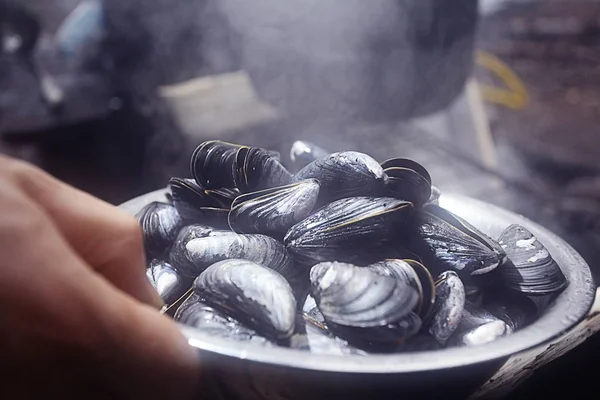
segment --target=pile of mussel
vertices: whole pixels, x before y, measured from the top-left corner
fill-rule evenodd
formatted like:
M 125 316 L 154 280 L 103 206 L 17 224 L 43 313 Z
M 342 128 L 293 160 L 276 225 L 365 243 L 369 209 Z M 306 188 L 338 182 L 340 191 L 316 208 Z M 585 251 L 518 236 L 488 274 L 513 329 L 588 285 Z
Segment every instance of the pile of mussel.
M 165 201 L 148 204 L 136 215 L 143 231 L 148 266 L 147 275 L 166 304 L 166 313 L 176 320 L 213 335 L 270 346 L 284 346 L 327 354 L 357 354 L 433 350 L 449 346 L 473 346 L 496 340 L 533 322 L 568 282 L 544 245 L 529 231 L 520 225 L 511 225 L 494 240 L 460 217 L 439 206 L 440 191 L 433 185 L 429 172 L 419 163 L 402 157 L 379 162 L 368 155 L 353 151 L 330 153 L 310 143 L 296 142 L 291 150 L 292 170 L 283 165 L 277 152 L 215 140 L 201 143 L 191 156 L 190 178 L 172 177 Z

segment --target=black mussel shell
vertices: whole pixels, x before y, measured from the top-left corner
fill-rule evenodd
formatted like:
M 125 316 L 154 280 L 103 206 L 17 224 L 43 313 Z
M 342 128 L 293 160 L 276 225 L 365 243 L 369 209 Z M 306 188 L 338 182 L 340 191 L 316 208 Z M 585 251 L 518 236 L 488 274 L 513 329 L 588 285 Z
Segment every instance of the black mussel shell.
M 143 239 L 147 260 L 157 259 L 161 259 L 166 256 L 174 240 L 183 226 L 183 222 L 175 207 L 169 204 L 160 202 L 153 202 L 148 204 L 144 207 L 136 214 L 136 218 L 142 229 Z
M 237 188 L 219 188 L 215 189 L 208 189 L 204 192 L 211 197 L 218 203 L 220 208 L 230 209 L 233 202 L 241 193 Z
M 171 266 L 179 272 L 183 276 L 193 279 L 200 273 L 195 275 L 188 272 L 196 269 L 193 259 L 190 259 L 186 246 L 191 240 L 210 236 L 229 235 L 234 235 L 234 233 L 230 231 L 217 229 L 206 225 L 198 224 L 192 224 L 182 228 L 173 243 L 168 255 L 168 259 Z
M 236 320 L 219 312 L 215 309 L 201 302 L 199 296 L 194 293 L 179 306 L 174 316 L 174 320 L 182 324 L 193 327 L 213 336 L 236 340 L 237 341 L 249 342 L 267 346 L 269 347 L 273 346 L 272 342 L 259 335 L 253 330 L 246 327 Z
M 331 154 L 316 160 L 304 167 L 293 177 L 297 181 L 309 179 L 318 179 L 321 191 L 318 205 L 323 205 L 344 198 L 362 196 L 379 196 L 384 194 L 384 188 L 387 178 L 380 164 L 368 155 L 352 151 L 345 151 Z
M 213 226 L 224 228 L 228 226 L 227 219 L 229 209 L 223 207 L 223 203 L 214 196 L 206 192 L 195 180 L 175 177 L 170 179 L 169 183 L 169 187 L 173 204 L 181 217 L 187 223 L 202 223 Z
M 260 233 L 281 239 L 292 226 L 310 215 L 316 203 L 319 193 L 319 183 L 315 180 L 307 180 L 288 185 L 242 195 L 235 199 L 228 217 L 230 229 L 239 233 Z
M 417 333 L 421 326 L 421 321 L 417 314 L 413 312 L 419 300 L 419 295 L 416 289 L 394 277 L 382 275 L 369 268 L 359 267 L 350 264 L 335 262 L 326 262 L 315 265 L 310 271 L 311 293 L 332 332 L 358 347 L 362 348 L 366 345 L 375 352 L 381 347 L 398 346 L 402 340 Z
M 398 351 L 408 353 L 412 352 L 433 351 L 441 349 L 443 346 L 439 343 L 430 335 L 426 333 L 421 332 L 409 338 L 399 347 Z
M 166 305 L 170 305 L 177 301 L 191 286 L 192 281 L 183 277 L 167 262 L 156 260 L 152 260 L 146 271 L 147 276 L 153 286 L 165 304 Z
M 485 274 L 493 270 L 505 260 L 506 256 L 499 244 L 462 219 L 441 207 L 430 204 L 415 213 L 410 230 L 409 249 L 419 255 L 425 265 L 436 274 L 448 270 L 454 270 L 464 279 L 468 279 L 469 276 Z
M 388 259 L 367 266 L 376 272 L 385 276 L 390 276 L 400 280 L 400 281 L 408 284 L 418 292 L 419 296 L 419 301 L 414 311 L 423 319 L 429 313 L 435 299 L 435 287 L 431 276 L 426 268 L 419 263 L 413 260 Z
M 568 283 L 560 268 L 544 245 L 527 229 L 519 225 L 513 224 L 502 233 L 499 239 L 499 243 L 504 249 L 509 260 L 497 270 L 507 287 L 531 296 L 549 295 L 562 291 Z
M 235 259 L 230 259 L 215 263 L 202 272 L 194 282 L 194 291 L 202 301 L 223 313 L 239 321 L 247 327 L 254 330 L 265 337 L 274 340 L 290 339 L 294 331 L 296 314 L 296 300 L 293 294 L 292 289 L 285 278 L 273 270 L 247 260 Z
M 384 252 L 394 247 L 397 234 L 404 228 L 412 213 L 413 207 L 412 203 L 392 198 L 358 197 L 351 197 L 338 200 L 325 206 L 291 228 L 284 238 L 284 242 L 293 257 L 299 262 L 307 264 L 325 261 L 342 261 L 360 263 L 372 263 L 386 257 Z
M 465 305 L 466 298 L 464 286 L 458 275 L 453 271 L 446 271 L 439 276 L 436 280 L 436 299 L 432 319 L 428 331 L 440 344 L 445 345 L 448 340 L 460 325 Z
M 194 151 L 191 158 L 190 169 L 193 176 L 197 183 L 206 189 L 210 189 L 226 187 L 234 187 L 233 167 L 236 151 L 243 146 L 216 140 L 212 140 L 201 143 Z
M 388 178 L 385 186 L 387 195 L 412 202 L 417 207 L 421 207 L 430 199 L 432 192 L 430 174 L 423 166 L 415 161 L 404 158 L 393 158 L 382 163 L 382 167 Z
M 247 193 L 254 192 L 279 186 L 283 186 L 292 183 L 293 177 L 279 161 L 272 157 L 270 153 L 264 149 L 253 147 L 243 147 L 236 152 L 233 165 L 233 172 L 235 187 L 243 193 Z
M 232 258 L 249 260 L 276 271 L 285 277 L 295 289 L 300 289 L 306 272 L 296 267 L 282 243 L 268 236 L 257 234 L 237 234 L 233 232 L 216 231 L 210 233 L 206 236 L 189 240 L 181 243 L 176 242 L 171 252 L 171 264 L 185 276 L 194 278 L 201 274 L 206 268 L 217 262 Z
M 494 316 L 502 320 L 514 331 L 522 328 L 532 323 L 539 314 L 538 306 L 535 301 L 523 294 L 509 289 L 499 290 L 487 291 L 484 295 L 481 304 L 482 307 L 488 311 Z
M 316 160 L 326 156 L 330 153 L 318 146 L 310 142 L 304 141 L 295 141 L 292 146 L 290 152 L 290 158 L 295 171 L 299 171 L 307 165 Z

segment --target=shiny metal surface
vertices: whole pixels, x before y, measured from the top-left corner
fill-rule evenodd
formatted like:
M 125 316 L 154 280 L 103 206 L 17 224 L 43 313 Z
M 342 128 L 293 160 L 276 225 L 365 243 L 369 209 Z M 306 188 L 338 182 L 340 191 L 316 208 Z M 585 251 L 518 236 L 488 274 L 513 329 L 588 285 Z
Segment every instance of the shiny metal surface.
M 500 368 L 508 357 L 546 343 L 566 333 L 585 318 L 593 302 L 596 288 L 589 267 L 576 251 L 561 239 L 544 228 L 521 216 L 505 210 L 470 198 L 447 194 L 440 196 L 440 205 L 464 218 L 492 237 L 498 237 L 502 230 L 512 223 L 521 224 L 537 236 L 546 246 L 569 281 L 568 287 L 564 290 L 535 323 L 511 335 L 481 346 L 443 349 L 439 351 L 369 356 L 370 357 L 315 355 L 285 348 L 265 349 L 248 344 L 213 338 L 194 329 L 182 326 L 182 331 L 188 339 L 191 346 L 214 359 L 227 370 L 228 366 L 239 376 L 251 376 L 257 371 L 257 376 L 249 380 L 253 395 L 247 395 L 247 387 L 234 391 L 243 398 L 298 398 L 287 389 L 285 394 L 274 388 L 271 395 L 257 395 L 256 380 L 259 375 L 260 387 L 278 384 L 275 380 L 264 379 L 267 373 L 272 374 L 276 367 L 283 371 L 281 379 L 288 379 L 296 374 L 306 376 L 316 376 L 320 373 L 327 375 L 335 374 L 336 378 L 315 386 L 315 398 L 332 392 L 332 385 L 347 381 L 355 374 L 362 374 L 370 380 L 395 376 L 394 384 L 386 381 L 386 394 L 396 385 L 407 385 L 406 377 L 433 376 L 450 376 L 449 381 L 458 387 L 462 380 L 472 376 L 475 371 L 482 374 L 478 378 L 481 384 Z M 150 201 L 165 199 L 165 191 L 156 191 L 132 200 L 120 206 L 128 212 L 133 213 Z M 288 389 L 294 386 L 290 383 Z

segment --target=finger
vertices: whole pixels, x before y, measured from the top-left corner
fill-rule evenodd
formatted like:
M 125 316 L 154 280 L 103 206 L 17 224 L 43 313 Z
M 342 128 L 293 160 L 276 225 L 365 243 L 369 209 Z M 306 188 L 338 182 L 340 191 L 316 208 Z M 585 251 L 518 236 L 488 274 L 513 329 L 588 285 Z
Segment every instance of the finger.
M 73 251 L 45 211 L 24 196 L 6 205 L 7 189 L 0 191 L 0 206 L 9 212 L 0 219 L 0 291 L 0 301 L 11 306 L 0 315 L 0 325 L 3 339 L 0 343 L 3 359 L 19 361 L 18 355 L 27 354 L 33 361 L 45 358 L 44 354 L 54 351 L 57 359 L 72 359 L 81 360 L 80 368 L 75 368 L 72 373 L 79 374 L 99 387 L 109 387 L 126 398 L 136 398 L 148 396 L 152 398 L 190 398 L 196 390 L 199 373 L 199 363 L 196 355 L 172 321 L 117 289 L 101 276 L 93 271 L 78 254 Z M 59 378 L 63 365 L 56 362 L 56 371 L 49 371 Z M 38 368 L 34 361 L 27 371 Z
M 139 300 L 159 308 L 162 307 L 162 301 L 147 279 L 145 273 L 146 263 L 140 226 L 133 217 L 113 206 L 54 178 L 45 172 L 27 163 L 4 158 L 2 163 L 15 183 L 19 187 L 48 213 L 66 240 L 87 263 L 116 286 Z

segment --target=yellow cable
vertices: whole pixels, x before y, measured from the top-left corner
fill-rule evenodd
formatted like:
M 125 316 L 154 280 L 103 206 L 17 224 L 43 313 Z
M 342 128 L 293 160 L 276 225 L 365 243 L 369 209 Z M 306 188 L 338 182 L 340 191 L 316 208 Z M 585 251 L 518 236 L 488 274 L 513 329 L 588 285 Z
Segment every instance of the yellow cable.
M 525 108 L 529 100 L 529 96 L 526 87 L 516 74 L 508 66 L 495 56 L 491 54 L 481 51 L 476 52 L 476 63 L 481 66 L 495 73 L 505 84 L 508 90 L 499 88 L 489 85 L 478 83 L 483 97 L 487 101 L 505 106 L 512 109 L 521 110 Z

